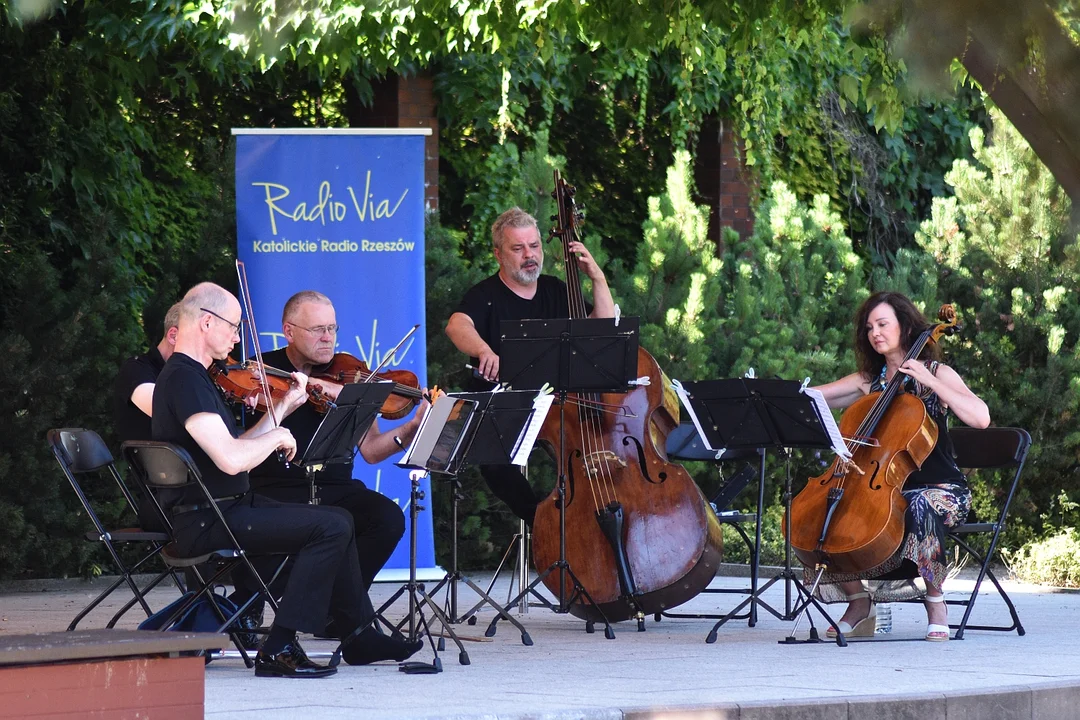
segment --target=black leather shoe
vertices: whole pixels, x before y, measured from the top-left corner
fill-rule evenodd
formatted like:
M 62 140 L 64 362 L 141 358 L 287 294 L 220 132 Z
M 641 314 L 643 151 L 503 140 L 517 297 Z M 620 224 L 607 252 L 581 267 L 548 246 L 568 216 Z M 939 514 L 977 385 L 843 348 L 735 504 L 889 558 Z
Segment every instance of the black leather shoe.
M 336 668 L 317 664 L 311 661 L 298 643 L 294 642 L 287 645 L 279 652 L 273 656 L 266 654 L 260 649 L 255 659 L 255 676 L 260 677 L 311 678 L 318 678 L 330 676 L 337 672 Z
M 260 634 L 253 632 L 260 628 L 263 620 L 263 608 L 259 603 L 251 607 L 243 614 L 237 618 L 236 623 L 239 629 L 238 637 L 245 650 L 258 650 L 261 643 Z
M 364 665 L 387 660 L 402 662 L 423 648 L 424 644 L 420 638 L 410 643 L 406 638 L 396 639 L 379 633 L 369 627 L 356 638 L 342 648 L 342 656 L 346 663 L 352 665 Z

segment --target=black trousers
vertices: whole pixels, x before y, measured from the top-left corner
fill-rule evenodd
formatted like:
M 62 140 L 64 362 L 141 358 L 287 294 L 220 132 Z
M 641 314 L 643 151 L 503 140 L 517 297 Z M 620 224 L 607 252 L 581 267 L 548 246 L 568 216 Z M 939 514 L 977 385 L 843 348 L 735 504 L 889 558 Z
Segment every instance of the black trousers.
M 514 515 L 525 521 L 530 527 L 533 523 L 537 506 L 539 501 L 532 487 L 516 465 L 482 465 L 479 471 L 493 494 L 509 506 Z
M 389 559 L 405 531 L 405 518 L 397 503 L 378 492 L 369 489 L 360 481 L 348 483 L 329 483 L 319 486 L 318 497 L 321 506 L 332 506 L 347 509 L 353 520 L 358 560 L 366 587 L 370 587 L 376 576 Z M 282 502 L 308 503 L 311 489 L 306 485 L 260 486 L 258 493 Z
M 374 613 L 358 563 L 352 517 L 346 510 L 331 506 L 283 503 L 252 493 L 237 500 L 220 506 L 225 519 L 240 545 L 250 555 L 290 555 L 295 561 L 280 598 L 275 624 L 308 633 L 323 632 L 328 616 L 348 631 L 368 621 Z M 211 509 L 175 515 L 173 521 L 178 551 L 187 556 L 231 547 L 228 535 Z

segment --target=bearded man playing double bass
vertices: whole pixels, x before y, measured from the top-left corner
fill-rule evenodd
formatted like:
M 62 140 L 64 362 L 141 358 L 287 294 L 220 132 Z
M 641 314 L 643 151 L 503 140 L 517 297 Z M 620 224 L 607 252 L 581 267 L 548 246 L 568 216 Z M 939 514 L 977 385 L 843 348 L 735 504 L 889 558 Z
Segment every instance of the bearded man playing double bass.
M 458 350 L 470 356 L 477 373 L 488 383 L 477 379 L 469 389 L 486 391 L 499 377 L 500 326 L 503 321 L 568 318 L 570 314 L 566 283 L 554 276 L 542 274 L 544 255 L 536 219 L 519 208 L 513 207 L 500 215 L 491 228 L 493 249 L 500 271 L 469 289 L 448 322 L 445 331 Z M 507 504 L 516 516 L 532 524 L 538 501 L 533 489 L 515 465 L 487 465 L 479 468 L 493 494 Z M 615 307 L 605 274 L 582 242 L 569 243 L 570 250 L 576 254 L 580 269 L 593 283 L 593 302 L 589 318 L 614 318 Z

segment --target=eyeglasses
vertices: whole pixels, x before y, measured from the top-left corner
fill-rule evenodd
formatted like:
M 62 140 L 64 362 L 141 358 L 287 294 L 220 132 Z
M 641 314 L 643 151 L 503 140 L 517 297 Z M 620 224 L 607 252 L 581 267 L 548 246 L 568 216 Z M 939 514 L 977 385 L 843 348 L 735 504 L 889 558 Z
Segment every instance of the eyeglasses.
M 240 334 L 240 329 L 242 325 L 242 318 L 240 322 L 233 323 L 212 310 L 205 308 L 200 308 L 200 311 L 208 313 L 230 326 L 236 334 Z
M 338 324 L 325 325 L 321 325 L 310 328 L 288 323 L 311 334 L 315 337 L 320 337 L 327 333 L 331 335 L 336 335 L 340 327 Z

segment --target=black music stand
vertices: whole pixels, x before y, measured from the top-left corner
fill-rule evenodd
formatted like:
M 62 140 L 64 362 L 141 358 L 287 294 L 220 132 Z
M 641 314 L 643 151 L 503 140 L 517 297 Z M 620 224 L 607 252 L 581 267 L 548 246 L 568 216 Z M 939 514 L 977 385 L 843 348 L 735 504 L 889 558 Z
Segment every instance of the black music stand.
M 443 671 L 438 653 L 446 647 L 441 636 L 437 647 L 433 639 L 429 623 L 423 609 L 425 604 L 442 625 L 443 630 L 458 647 L 460 665 L 470 665 L 471 661 L 466 650 L 451 626 L 450 620 L 416 577 L 416 525 L 419 512 L 424 509 L 419 503 L 427 496 L 420 486 L 421 480 L 432 472 L 447 472 L 461 449 L 477 406 L 474 401 L 458 401 L 448 396 L 439 398 L 427 411 L 402 461 L 394 464 L 410 470 L 410 565 L 409 580 L 395 591 L 375 612 L 379 618 L 403 593 L 408 595 L 408 616 L 392 630 L 399 631 L 407 622 L 409 640 L 414 641 L 422 634 L 426 637 L 434 655 L 432 663 L 414 662 L 403 663 L 399 668 L 406 673 L 435 673 Z
M 297 464 L 303 467 L 310 483 L 309 504 L 319 505 L 315 476 L 324 466 L 332 464 L 352 463 L 360 442 L 373 423 L 382 405 L 389 396 L 393 387 L 392 382 L 373 382 L 369 383 L 353 383 L 344 385 L 337 398 L 326 414 Z
M 526 454 L 532 443 L 526 439 L 529 429 L 538 431 L 546 414 L 546 405 L 541 416 L 535 406 L 536 392 L 498 391 L 486 393 L 451 393 L 450 396 L 476 404 L 473 416 L 463 435 L 460 447 L 449 462 L 436 461 L 436 465 L 444 464 L 444 471 L 433 467 L 433 472 L 445 475 L 450 484 L 450 556 L 451 570 L 431 589 L 431 595 L 436 595 L 446 584 L 447 590 L 445 611 L 451 622 L 458 623 L 466 621 L 487 604 L 521 631 L 522 645 L 531 646 L 532 640 L 524 626 L 511 615 L 506 608 L 491 598 L 489 590 L 484 590 L 458 569 L 458 503 L 461 488 L 460 473 L 469 465 L 508 465 Z M 458 617 L 458 581 L 468 584 L 481 599 L 468 612 Z M 494 631 L 488 631 L 487 637 L 494 635 Z
M 828 430 L 831 416 L 826 421 L 810 397 L 801 390 L 806 386 L 795 381 L 772 379 L 737 378 L 713 381 L 688 382 L 682 385 L 691 415 L 708 448 L 717 451 L 718 456 L 729 450 L 758 450 L 760 454 L 759 482 L 764 484 L 765 450 L 775 448 L 786 458 L 791 448 L 812 448 L 827 449 L 833 447 Z M 786 471 L 783 500 L 785 505 L 785 561 L 782 571 L 752 592 L 749 597 L 716 623 L 706 637 L 707 644 L 716 642 L 718 629 L 748 605 L 753 618 L 755 604 L 784 622 L 793 620 L 812 604 L 835 629 L 836 624 L 821 604 L 805 587 L 792 567 L 790 537 L 791 474 Z M 781 579 L 785 582 L 785 612 L 780 612 L 761 599 L 762 594 Z M 810 616 L 810 642 L 820 642 L 813 620 Z M 846 639 L 838 631 L 836 639 L 837 645 L 846 646 Z M 796 587 L 798 598 L 793 608 L 791 585 Z M 756 543 L 760 548 L 760 521 L 756 530 Z M 795 643 L 793 635 L 782 642 Z
M 523 645 L 531 646 L 533 641 L 524 627 L 484 590 L 459 570 L 457 550 L 458 503 L 461 484 L 458 474 L 469 465 L 513 465 L 532 445 L 525 439 L 530 429 L 538 430 L 546 415 L 547 405 L 543 406 L 543 414 L 538 414 L 534 402 L 538 396 L 535 391 L 496 391 L 492 392 L 451 393 L 450 397 L 476 404 L 459 442 L 451 440 L 442 443 L 443 455 L 437 445 L 426 466 L 432 472 L 445 476 L 451 485 L 452 529 L 452 550 L 451 569 L 428 594 L 435 596 L 444 586 L 448 586 L 445 612 L 452 623 L 459 623 L 469 619 L 485 605 L 489 605 L 500 615 L 519 628 Z M 457 584 L 463 581 L 481 597 L 480 601 L 462 616 L 458 616 Z
M 565 509 L 566 489 L 565 406 L 568 393 L 626 392 L 637 377 L 638 317 L 612 319 L 569 319 L 505 321 L 501 325 L 500 378 L 516 390 L 553 388 L 560 408 L 560 434 L 558 454 L 557 506 L 560 512 L 560 557 L 506 605 L 511 606 L 532 595 L 557 613 L 569 613 L 570 606 L 579 598 L 589 605 L 605 626 L 605 637 L 613 640 L 615 636 L 611 624 L 573 571 L 566 557 L 566 526 Z M 556 569 L 559 573 L 558 605 L 553 604 L 535 589 Z M 496 615 L 485 634 L 493 637 L 500 616 Z M 593 633 L 595 619 L 586 619 L 586 632 Z M 567 595 L 566 576 L 572 581 L 572 592 Z

